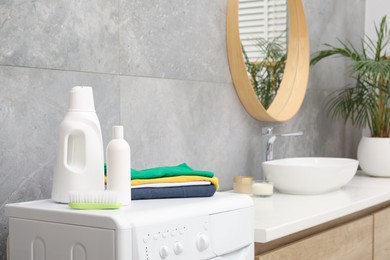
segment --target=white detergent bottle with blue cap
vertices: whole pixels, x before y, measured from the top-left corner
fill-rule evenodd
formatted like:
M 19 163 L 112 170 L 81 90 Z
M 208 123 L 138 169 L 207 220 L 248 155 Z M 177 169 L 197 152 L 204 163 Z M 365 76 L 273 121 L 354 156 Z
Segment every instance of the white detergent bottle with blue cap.
M 70 89 L 69 106 L 68 111 L 59 128 L 59 132 L 57 160 L 53 176 L 52 199 L 57 202 L 64 203 L 69 203 L 69 192 L 74 191 L 82 192 L 99 191 L 104 191 L 104 153 L 100 123 L 95 110 L 93 94 L 92 88 L 87 86 L 77 86 Z

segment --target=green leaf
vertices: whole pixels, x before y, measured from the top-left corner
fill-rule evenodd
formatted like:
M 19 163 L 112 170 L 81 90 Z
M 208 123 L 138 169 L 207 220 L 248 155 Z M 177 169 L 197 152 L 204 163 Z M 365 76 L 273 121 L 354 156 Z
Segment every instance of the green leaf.
M 311 60 L 313 66 L 323 59 L 332 56 L 337 56 L 347 58 L 352 62 L 353 76 L 356 80 L 355 86 L 347 86 L 343 89 L 335 91 L 327 99 L 325 105 L 325 112 L 332 118 L 337 119 L 341 119 L 345 122 L 350 121 L 354 125 L 362 128 L 368 126 L 373 136 L 382 137 L 389 137 L 390 133 L 390 58 L 386 56 L 386 48 L 390 42 L 390 31 L 387 29 L 386 16 L 382 18 L 379 28 L 375 24 L 375 29 L 377 36 L 377 41 L 365 36 L 361 41 L 361 52 L 349 42 L 343 42 L 339 40 L 341 47 L 336 47 L 328 44 L 324 44 L 328 49 L 315 53 Z

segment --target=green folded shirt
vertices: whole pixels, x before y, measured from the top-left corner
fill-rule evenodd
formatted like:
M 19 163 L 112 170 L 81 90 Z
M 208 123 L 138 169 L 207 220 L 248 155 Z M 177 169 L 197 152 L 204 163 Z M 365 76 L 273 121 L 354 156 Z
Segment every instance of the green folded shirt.
M 214 173 L 209 171 L 195 170 L 189 167 L 186 163 L 182 163 L 182 164 L 176 166 L 172 166 L 158 167 L 141 170 L 139 170 L 131 169 L 131 179 L 148 179 L 166 177 L 171 177 L 185 175 L 189 175 L 202 176 L 211 178 L 214 177 Z

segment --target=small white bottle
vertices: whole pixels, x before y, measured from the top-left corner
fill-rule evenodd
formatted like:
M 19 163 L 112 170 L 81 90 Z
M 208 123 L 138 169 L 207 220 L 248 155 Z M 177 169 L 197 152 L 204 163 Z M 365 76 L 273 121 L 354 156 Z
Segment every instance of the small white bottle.
M 107 171 L 107 189 L 112 191 L 116 191 L 119 196 L 119 201 L 123 206 L 131 204 L 131 177 L 130 179 L 131 161 L 130 147 L 124 138 L 123 133 L 123 126 L 112 126 L 112 139 L 109 143 L 106 149 Z

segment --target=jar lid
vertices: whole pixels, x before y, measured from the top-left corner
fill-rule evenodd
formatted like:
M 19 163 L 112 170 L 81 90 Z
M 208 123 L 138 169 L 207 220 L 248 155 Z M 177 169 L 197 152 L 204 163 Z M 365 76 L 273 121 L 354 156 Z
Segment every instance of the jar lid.
M 244 183 L 248 184 L 252 183 L 253 179 L 253 177 L 251 176 L 235 176 L 234 179 L 234 183 Z

